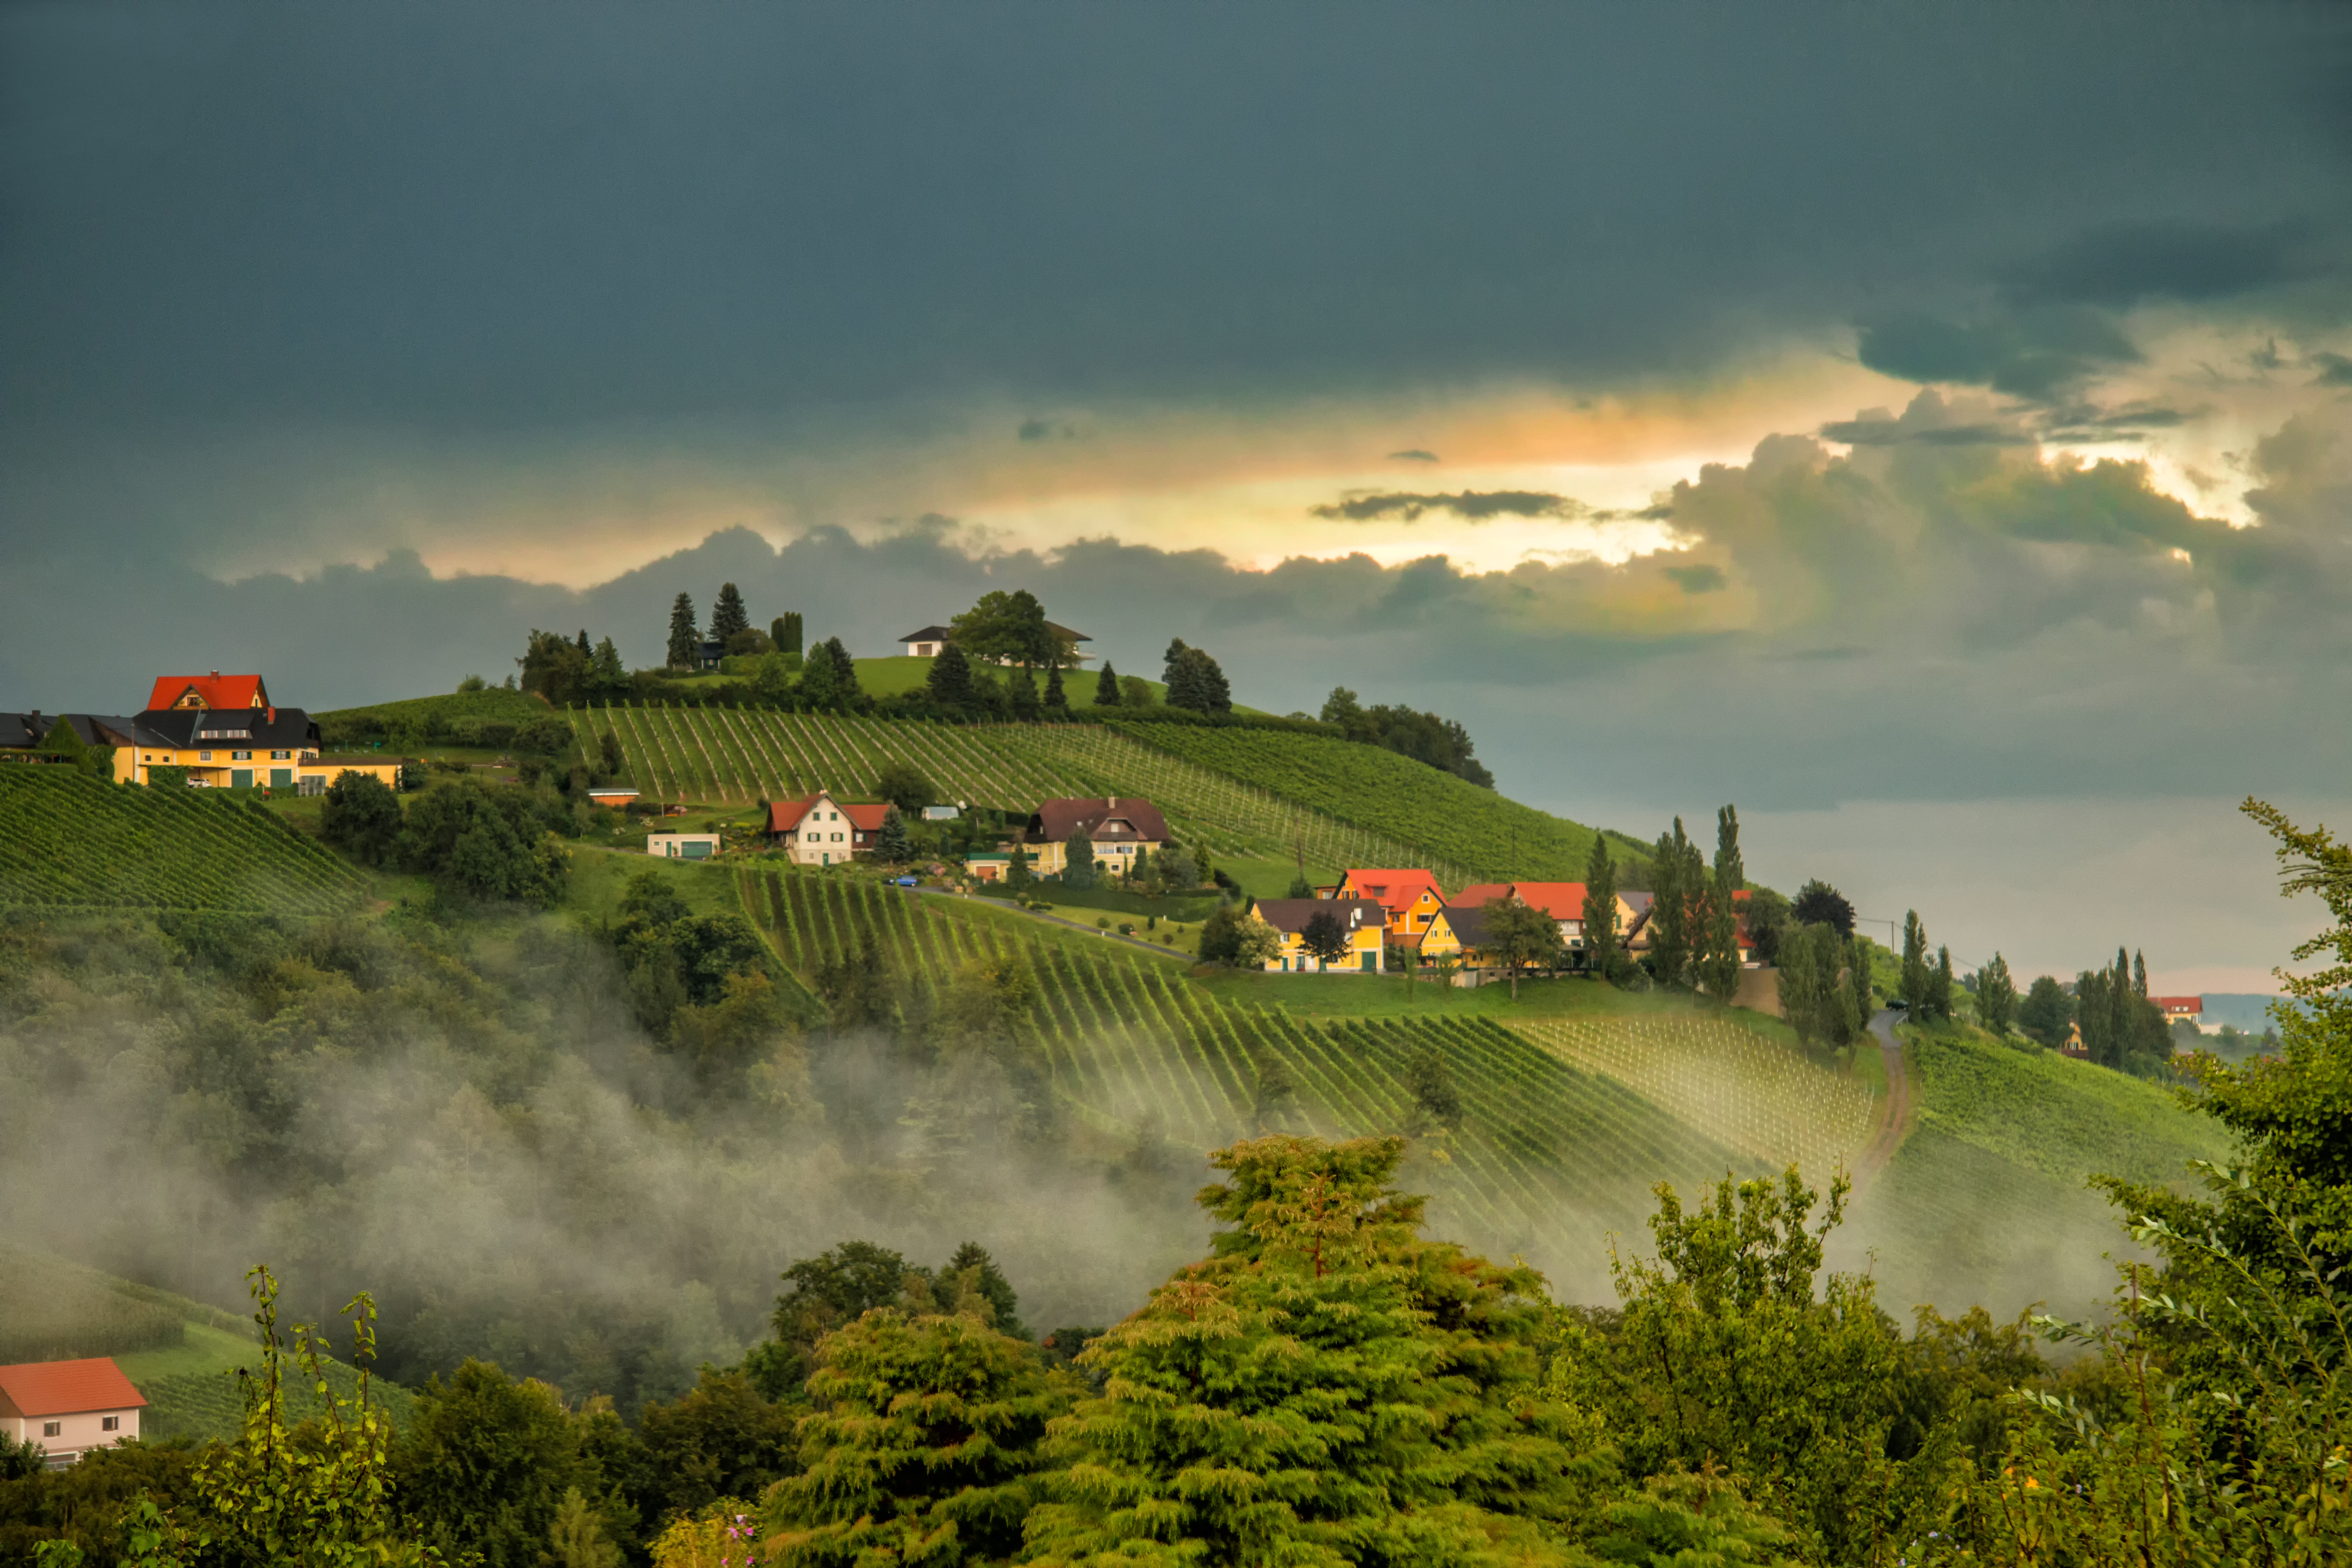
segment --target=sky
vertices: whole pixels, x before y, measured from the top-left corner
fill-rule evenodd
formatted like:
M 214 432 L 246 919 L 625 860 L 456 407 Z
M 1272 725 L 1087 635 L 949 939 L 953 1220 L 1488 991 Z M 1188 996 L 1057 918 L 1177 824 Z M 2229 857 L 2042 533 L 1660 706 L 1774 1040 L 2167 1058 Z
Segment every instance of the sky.
M 1126 672 L 1153 674 L 1171 637 L 1210 647 L 1249 705 L 1313 711 L 1334 685 L 1461 718 L 1508 795 L 1641 836 L 1738 804 L 1751 874 L 1785 889 L 1823 875 L 1876 918 L 1916 909 L 1958 960 L 2070 973 L 2133 945 L 2168 988 L 2258 991 L 2318 914 L 2278 900 L 2265 838 L 2234 811 L 2248 794 L 2352 826 L 2352 13 L 2315 4 L 1622 5 L 667 4 L 113 5 L 0 8 L 0 706 L 122 711 L 164 670 L 251 669 L 312 710 L 502 677 L 537 625 L 613 635 L 634 661 L 657 658 L 670 596 L 738 582 L 760 618 L 791 608 L 865 655 L 998 587 L 1027 585 Z

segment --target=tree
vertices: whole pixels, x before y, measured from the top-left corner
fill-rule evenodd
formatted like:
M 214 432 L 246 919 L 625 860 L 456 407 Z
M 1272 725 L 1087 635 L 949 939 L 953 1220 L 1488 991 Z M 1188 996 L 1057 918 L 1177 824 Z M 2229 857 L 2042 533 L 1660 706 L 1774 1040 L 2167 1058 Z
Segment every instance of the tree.
M 1024 844 L 1016 843 L 1010 858 L 1005 879 L 1007 888 L 1017 894 L 1026 892 L 1036 880 L 1032 869 L 1033 858 L 1029 854 Z
M 1031 723 L 1040 718 L 1041 707 L 1035 686 L 1028 665 L 1015 666 L 1009 673 L 1006 681 L 1013 716 L 1018 721 Z
M 915 858 L 915 848 L 908 829 L 905 818 L 898 805 L 894 804 L 887 807 L 873 847 L 874 858 L 887 865 L 902 865 Z
M 1067 716 L 1068 707 L 1060 662 L 1050 662 L 1043 701 L 1045 712 Z
M 1854 930 L 1854 911 L 1850 902 L 1832 886 L 1817 879 L 1805 883 L 1790 908 L 1791 917 L 1800 923 L 1829 925 L 1843 938 L 1851 938 Z
M 1062 882 L 1066 887 L 1081 889 L 1092 888 L 1097 880 L 1096 858 L 1090 837 L 1084 824 L 1075 825 L 1066 839 Z
M 1343 963 L 1349 954 L 1349 942 L 1347 931 L 1333 910 L 1326 909 L 1314 911 L 1305 922 L 1300 933 L 1301 944 L 1307 955 L 1328 966 Z
M 1346 739 L 1352 741 L 1375 739 L 1375 732 L 1366 717 L 1356 692 L 1343 687 L 1335 687 L 1322 706 L 1318 716 L 1322 722 L 1339 727 Z
M 1586 968 L 1597 979 L 1606 975 L 1614 963 L 1619 951 L 1618 916 L 1616 892 L 1617 868 L 1608 850 L 1605 836 L 1596 832 L 1588 858 L 1585 899 L 1581 917 Z
M 618 777 L 624 771 L 625 758 L 621 742 L 616 731 L 604 731 L 599 740 L 599 755 L 604 774 L 608 777 Z
M 1297 1086 L 1278 1058 L 1270 1056 L 1257 1070 L 1253 1109 L 1256 1129 L 1260 1134 L 1281 1131 L 1281 1124 L 1296 1103 Z
M 938 801 L 937 792 L 929 778 L 911 763 L 902 760 L 894 760 L 885 764 L 873 782 L 872 794 L 877 798 L 888 801 L 908 815 L 917 815 Z
M 1122 706 L 1140 710 L 1153 708 L 1159 700 L 1149 681 L 1139 676 L 1125 676 L 1119 681 Z
M 1743 908 L 1741 918 L 1756 961 L 1768 967 L 1778 965 L 1781 936 L 1790 923 L 1790 901 L 1770 888 L 1752 888 Z
M 1269 922 L 1253 913 L 1243 920 L 1237 935 L 1233 961 L 1234 967 L 1261 970 L 1282 956 L 1283 937 Z
M 1938 946 L 1937 965 L 1928 973 L 1925 1005 L 1927 1014 L 1936 1018 L 1948 1021 L 1952 1017 L 1955 984 L 1953 965 L 1948 946 Z
M 1852 1001 L 1851 1029 L 1856 1036 L 1867 1028 L 1874 1013 L 1873 984 L 1872 945 L 1866 937 L 1855 936 L 1850 942 L 1848 987 Z
M 320 837 L 363 865 L 381 866 L 403 826 L 401 808 L 395 792 L 375 776 L 346 769 L 328 786 L 320 805 Z
M 1979 971 L 1975 1000 L 1979 1018 L 1983 1026 L 1998 1037 L 2006 1037 L 2016 1013 L 2017 995 L 2010 969 L 2001 954 L 1997 951 L 1990 961 Z
M 2057 1049 L 2068 1040 L 2073 1005 L 2062 984 L 2053 976 L 2045 974 L 2035 977 L 2017 1012 L 2018 1022 L 2022 1030 L 2048 1048 Z
M 771 1337 L 747 1354 L 745 1370 L 754 1387 L 770 1400 L 794 1397 L 816 1366 L 816 1345 L 827 1334 L 859 1319 L 866 1312 L 900 1301 L 913 1281 L 920 1281 L 928 1297 L 928 1271 L 912 1267 L 900 1253 L 861 1240 L 848 1240 L 813 1258 L 795 1260 L 780 1276 L 785 1289 L 778 1294 L 771 1315 Z
M 1534 1344 L 1544 1325 L 1539 1278 L 1418 1237 L 1423 1203 L 1391 1185 L 1405 1143 L 1396 1137 L 1337 1143 L 1279 1135 L 1239 1143 L 1210 1156 L 1229 1178 L 1199 1195 L 1221 1230 L 1210 1258 L 1185 1268 L 1079 1357 L 1104 1392 L 1080 1404 L 1048 1439 L 1047 1498 L 1028 1519 L 1025 1561 L 1052 1567 L 1111 1562 L 1342 1563 L 1566 1564 L 1575 1556 L 1557 1530 L 1580 1506 L 1563 1410 L 1538 1386 Z
M 1111 663 L 1106 658 L 1098 673 L 1093 701 L 1097 707 L 1114 707 L 1121 705 L 1120 681 Z
M 601 700 L 609 700 L 628 691 L 630 688 L 630 675 L 612 637 L 606 637 L 599 641 L 593 653 L 587 683 L 593 695 Z
M 1727 805 L 1718 812 L 1718 843 L 1711 879 L 1706 889 L 1705 927 L 1698 944 L 1697 967 L 1699 983 L 1709 998 L 1719 1005 L 1728 1005 L 1737 990 L 1741 964 L 1738 933 L 1738 893 L 1744 885 L 1744 862 L 1739 847 L 1736 808 Z
M 723 584 L 712 610 L 709 637 L 709 640 L 724 645 L 740 633 L 751 629 L 751 623 L 740 594 L 736 584 L 730 582 Z
M 778 652 L 798 657 L 803 650 L 803 617 L 802 612 L 788 612 L 772 620 L 770 636 Z
M 1849 997 L 1840 972 L 1849 956 L 1849 944 L 1828 924 L 1801 924 L 1788 929 L 1781 937 L 1778 982 L 1781 1009 L 1803 1047 L 1822 1043 L 1841 1047 L 1847 1042 L 1848 1031 L 1843 1026 L 1849 1015 Z
M 959 710 L 969 708 L 973 701 L 974 692 L 970 663 L 961 647 L 951 640 L 943 646 L 926 673 L 926 688 L 932 700 L 944 707 Z
M 971 658 L 1025 667 L 1050 663 L 1065 652 L 1045 618 L 1042 605 L 1026 588 L 1010 593 L 992 591 L 950 622 L 950 641 L 962 647 Z
M 666 662 L 669 668 L 686 670 L 695 668 L 698 664 L 700 637 L 698 630 L 695 606 L 689 595 L 681 590 L 674 599 L 667 637 Z
M 544 696 L 551 704 L 565 704 L 584 696 L 593 680 L 593 657 L 589 650 L 557 633 L 532 629 L 528 635 L 525 657 L 516 661 L 521 671 L 520 689 Z
M 1899 994 L 1910 1016 L 1916 1020 L 1923 1016 L 1928 994 L 1929 973 L 1927 958 L 1927 942 L 1923 925 L 1916 910 L 1906 911 Z
M 845 1568 L 871 1563 L 921 1563 L 944 1567 L 1008 1560 L 1017 1550 L 1035 1491 L 1039 1445 L 1048 1424 L 1067 1406 L 1066 1385 L 1049 1381 L 1033 1348 L 991 1327 L 977 1298 L 971 1310 L 948 1313 L 885 1307 L 873 1310 L 824 1340 L 808 1388 L 818 1412 L 801 1424 L 801 1471 L 771 1490 L 760 1511 L 765 1561 L 792 1568 Z
M 1167 682 L 1167 705 L 1209 714 L 1220 714 L 1231 711 L 1230 688 L 1218 663 L 1203 650 L 1179 644 L 1171 645 L 1172 657 Z
M 1565 945 L 1555 920 L 1546 912 L 1514 897 L 1486 905 L 1486 935 L 1479 944 L 1484 956 L 1505 966 L 1514 1000 L 1521 970 L 1539 966 L 1557 970 L 1565 960 Z
M 1664 989 L 1687 989 L 1691 982 L 1689 973 L 1693 954 L 1692 913 L 1705 873 L 1696 846 L 1687 838 L 1680 816 L 1676 816 L 1671 833 L 1659 836 L 1653 860 L 1654 895 L 1649 960 L 1656 983 Z

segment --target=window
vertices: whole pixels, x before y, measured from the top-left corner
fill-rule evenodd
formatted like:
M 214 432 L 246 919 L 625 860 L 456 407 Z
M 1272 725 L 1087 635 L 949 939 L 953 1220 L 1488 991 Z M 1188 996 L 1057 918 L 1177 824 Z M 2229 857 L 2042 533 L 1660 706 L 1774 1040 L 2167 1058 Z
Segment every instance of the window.
M 61 1435 L 61 1422 L 45 1422 L 43 1428 L 43 1436 L 54 1437 Z
M 292 753 L 290 750 L 273 750 L 271 753 L 271 761 L 292 761 Z
M 116 1415 L 106 1415 L 101 1418 L 101 1430 L 108 1432 L 120 1431 L 121 1418 Z
M 205 763 L 211 763 L 214 759 L 213 752 L 208 750 L 200 752 L 200 760 Z
M 231 752 L 231 761 L 249 762 L 252 760 L 252 752 L 248 749 Z

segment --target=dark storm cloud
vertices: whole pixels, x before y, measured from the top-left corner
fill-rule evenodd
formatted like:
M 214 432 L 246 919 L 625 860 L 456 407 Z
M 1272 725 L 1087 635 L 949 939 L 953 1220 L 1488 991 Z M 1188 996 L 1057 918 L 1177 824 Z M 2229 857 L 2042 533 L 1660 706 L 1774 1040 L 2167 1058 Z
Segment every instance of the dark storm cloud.
M 1719 591 L 1727 584 L 1728 579 L 1721 567 L 1709 562 L 1687 566 L 1670 566 L 1664 568 L 1664 575 L 1681 586 L 1685 593 L 1693 595 Z
M 1859 355 L 1864 364 L 1888 374 L 1920 382 L 1986 386 L 2030 399 L 2050 399 L 2076 388 L 2094 375 L 2138 360 L 2141 353 L 2111 315 L 2092 307 L 2064 305 L 1996 311 L 1969 321 L 1926 311 L 1903 311 L 1864 323 L 1859 335 Z
M 2301 277 L 2315 263 L 2313 234 L 2305 223 L 2274 223 L 2245 227 L 2163 222 L 2125 226 L 2077 237 L 2007 272 L 2002 280 L 2010 296 L 2021 303 L 2083 303 L 2121 308 L 2152 299 L 2200 301 L 2233 298 Z
M 1309 507 L 1310 515 L 1328 520 L 1363 521 L 1395 520 L 1413 521 L 1431 512 L 1443 512 L 1474 523 L 1506 517 L 1575 519 L 1592 515 L 1590 507 L 1571 498 L 1548 492 L 1518 491 L 1465 491 L 1453 494 L 1421 494 L 1402 492 L 1381 492 L 1348 496 L 1339 501 Z
M 2033 446 L 2035 437 L 2025 432 L 1989 423 L 1922 429 L 1907 429 L 1890 418 L 1836 421 L 1822 425 L 1818 432 L 1823 439 L 1852 446 L 1891 446 L 1907 442 L 1941 446 Z
M 2323 352 L 2311 355 L 2311 361 L 2321 372 L 2315 379 L 2315 384 L 2352 386 L 2352 358 L 2334 353 Z

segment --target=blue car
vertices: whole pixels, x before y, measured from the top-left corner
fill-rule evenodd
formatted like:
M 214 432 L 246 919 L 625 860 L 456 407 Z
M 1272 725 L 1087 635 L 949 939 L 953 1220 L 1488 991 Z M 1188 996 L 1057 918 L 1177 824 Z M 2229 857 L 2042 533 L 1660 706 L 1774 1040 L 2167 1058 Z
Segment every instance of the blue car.
M 906 888 L 913 888 L 919 885 L 919 878 L 909 875 L 894 879 L 895 884 Z

